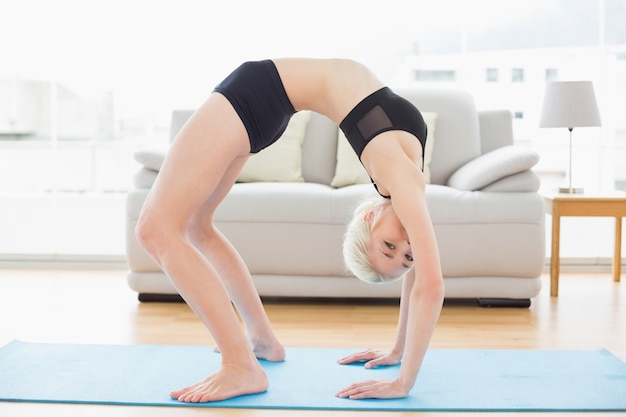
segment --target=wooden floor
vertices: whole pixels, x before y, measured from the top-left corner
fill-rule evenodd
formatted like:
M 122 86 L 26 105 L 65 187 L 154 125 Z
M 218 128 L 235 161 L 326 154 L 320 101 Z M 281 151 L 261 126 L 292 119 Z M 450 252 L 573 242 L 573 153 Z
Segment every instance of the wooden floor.
M 147 344 L 179 344 L 183 345 L 212 344 L 212 338 L 185 304 L 139 303 L 125 283 L 125 271 L 86 271 L 10 270 L 0 270 L 0 346 L 16 339 L 31 342 Z M 559 298 L 550 298 L 548 276 L 543 277 L 543 290 L 528 309 L 481 308 L 471 304 L 446 303 L 431 343 L 431 348 L 595 349 L 605 347 L 626 362 L 626 282 L 614 283 L 609 274 L 570 274 L 562 274 Z M 348 301 L 318 302 L 268 301 L 265 306 L 278 335 L 286 347 L 327 347 L 388 348 L 393 340 L 398 307 L 392 304 L 352 303 Z M 217 416 L 258 417 L 299 415 L 306 416 L 354 416 L 358 412 L 318 411 L 211 409 L 10 403 L 0 403 L 0 417 L 25 416 Z M 481 415 L 477 413 L 426 412 L 422 413 L 391 412 L 366 412 L 367 417 L 392 416 L 434 416 Z M 526 413 L 489 413 L 489 416 L 518 416 Z M 565 413 L 528 413 L 534 415 L 569 415 Z M 586 413 L 569 413 L 578 416 Z

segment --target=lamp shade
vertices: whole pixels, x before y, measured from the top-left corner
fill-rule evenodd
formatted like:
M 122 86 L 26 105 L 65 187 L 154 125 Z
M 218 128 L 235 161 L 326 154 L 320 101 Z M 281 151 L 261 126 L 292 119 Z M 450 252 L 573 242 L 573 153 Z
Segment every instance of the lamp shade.
M 539 126 L 542 128 L 558 128 L 563 127 L 567 128 L 601 126 L 601 123 L 592 82 L 590 81 L 568 81 L 566 82 L 551 82 L 546 85 L 545 93 Z

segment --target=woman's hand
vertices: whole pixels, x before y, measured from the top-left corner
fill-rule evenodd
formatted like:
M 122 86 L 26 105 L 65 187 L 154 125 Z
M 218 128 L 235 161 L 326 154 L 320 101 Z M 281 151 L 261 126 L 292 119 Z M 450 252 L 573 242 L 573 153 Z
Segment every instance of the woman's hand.
M 379 399 L 406 398 L 410 389 L 405 388 L 398 379 L 390 381 L 386 380 L 373 380 L 356 383 L 349 386 L 339 391 L 336 396 L 341 398 L 358 399 L 374 398 Z
M 355 383 L 339 391 L 336 395 L 341 398 L 357 399 L 374 398 L 402 398 L 407 397 L 410 386 L 408 389 L 401 383 L 399 379 L 393 380 L 372 380 Z M 368 349 L 345 357 L 339 360 L 338 363 L 344 365 L 359 362 L 364 362 L 364 367 L 370 369 L 379 366 L 390 366 L 400 363 L 401 357 L 391 351 L 385 350 Z
M 399 355 L 387 350 L 381 350 L 370 349 L 350 355 L 338 360 L 338 364 L 344 365 L 359 362 L 364 362 L 364 367 L 370 369 L 379 366 L 391 366 L 400 363 L 401 357 Z

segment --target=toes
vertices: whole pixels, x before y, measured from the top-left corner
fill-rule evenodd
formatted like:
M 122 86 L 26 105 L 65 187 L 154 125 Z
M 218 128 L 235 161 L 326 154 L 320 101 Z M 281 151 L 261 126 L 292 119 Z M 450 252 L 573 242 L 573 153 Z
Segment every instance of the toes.
M 180 391 L 174 391 L 170 392 L 170 397 L 173 399 L 178 399 L 182 396 L 183 392 L 183 390 L 178 390 Z
M 187 402 L 183 399 L 189 397 L 189 394 L 194 392 L 196 386 L 192 385 L 179 390 L 170 392 L 170 396 L 172 399 L 176 399 L 183 402 Z
M 178 399 L 179 402 L 183 402 L 187 403 L 194 402 L 198 402 L 196 401 L 198 400 L 194 401 L 195 394 L 193 393 L 186 393 L 184 394 L 179 396 Z

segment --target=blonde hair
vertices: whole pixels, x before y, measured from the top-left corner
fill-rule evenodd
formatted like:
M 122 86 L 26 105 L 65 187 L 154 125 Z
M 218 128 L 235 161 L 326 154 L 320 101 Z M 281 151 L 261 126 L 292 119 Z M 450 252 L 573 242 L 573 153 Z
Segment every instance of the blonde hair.
M 373 221 L 379 215 L 385 205 L 390 201 L 380 197 L 375 197 L 362 202 L 355 208 L 352 219 L 349 223 L 344 237 L 343 250 L 344 263 L 351 273 L 363 281 L 370 283 L 381 283 L 387 281 L 386 277 L 374 269 L 367 255 L 368 246 L 370 239 L 371 225 L 374 221 L 368 222 L 365 218 L 369 212 L 373 212 Z

